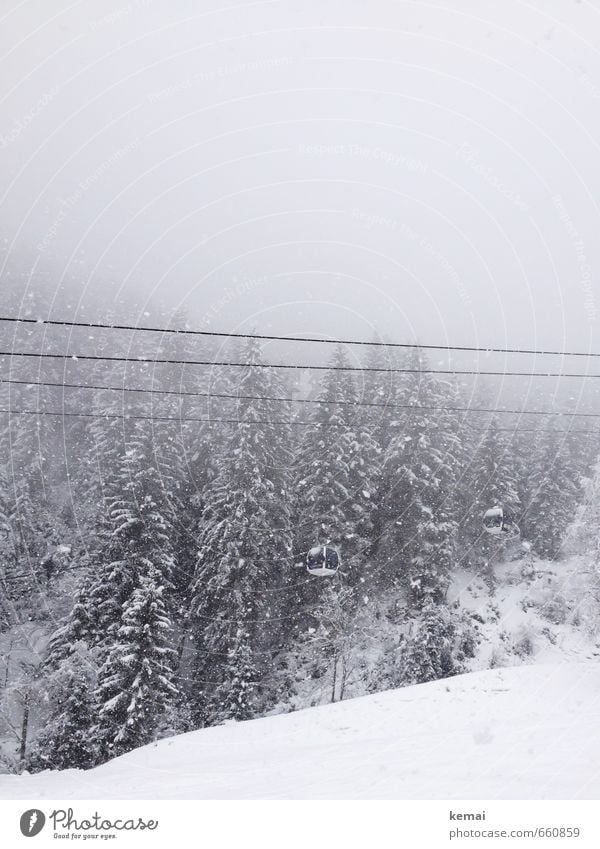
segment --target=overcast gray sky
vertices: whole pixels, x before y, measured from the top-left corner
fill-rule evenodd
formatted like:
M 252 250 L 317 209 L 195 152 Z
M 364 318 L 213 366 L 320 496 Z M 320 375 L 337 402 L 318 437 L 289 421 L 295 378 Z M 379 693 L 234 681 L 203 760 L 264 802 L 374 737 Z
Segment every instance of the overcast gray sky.
M 218 0 L 90 0 L 84 2 L 0 0 L 0 197 L 5 254 L 26 258 L 35 275 L 50 270 L 54 287 L 64 277 L 80 279 L 82 299 L 110 283 L 142 300 L 156 298 L 187 307 L 195 324 L 220 329 L 250 327 L 286 333 L 370 336 L 374 327 L 398 340 L 416 335 L 421 341 L 595 348 L 600 306 L 598 279 L 600 204 L 600 5 L 574 0 L 478 0 L 404 1 L 304 0 L 237 2 Z

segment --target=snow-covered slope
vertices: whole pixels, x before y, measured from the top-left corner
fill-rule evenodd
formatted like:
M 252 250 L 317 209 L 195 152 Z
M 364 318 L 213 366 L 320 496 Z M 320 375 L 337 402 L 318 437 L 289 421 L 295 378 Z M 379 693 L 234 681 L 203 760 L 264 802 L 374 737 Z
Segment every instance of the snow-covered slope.
M 600 734 L 597 727 L 600 708 L 600 665 L 588 663 L 528 666 L 490 670 L 273 717 L 194 732 L 139 749 L 89 772 L 71 771 L 19 776 L 0 776 L 0 798 L 107 798 L 291 799 L 296 798 L 503 798 L 597 798 L 600 794 Z
M 549 561 L 534 558 L 499 564 L 494 567 L 494 585 L 491 589 L 482 578 L 461 570 L 455 572 L 449 594 L 449 601 L 458 601 L 461 609 L 474 616 L 479 637 L 475 658 L 468 662 L 471 671 L 504 666 L 512 667 L 520 664 L 585 662 L 600 657 L 600 637 L 595 579 L 585 558 L 573 556 L 565 560 Z

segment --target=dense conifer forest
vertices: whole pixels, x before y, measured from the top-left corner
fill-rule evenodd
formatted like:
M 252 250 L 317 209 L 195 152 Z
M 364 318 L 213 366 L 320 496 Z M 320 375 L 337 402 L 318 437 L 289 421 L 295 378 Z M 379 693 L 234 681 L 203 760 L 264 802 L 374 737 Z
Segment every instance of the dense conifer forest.
M 436 372 L 431 355 L 415 345 L 406 348 L 327 346 L 325 369 L 287 370 L 265 366 L 286 361 L 283 353 L 258 340 L 117 331 L 55 328 L 2 324 L 4 352 L 79 352 L 79 360 L 3 357 L 5 377 L 0 424 L 0 633 L 2 649 L 0 691 L 4 771 L 91 767 L 162 736 L 451 676 L 466 670 L 478 646 L 478 618 L 447 597 L 449 584 L 458 570 L 480 577 L 494 590 L 494 564 L 505 559 L 560 558 L 567 528 L 586 528 L 588 549 L 600 522 L 595 441 L 564 417 L 506 414 L 487 385 Z M 497 503 L 517 517 L 527 546 L 494 540 L 481 528 L 483 511 Z M 336 576 L 315 579 L 303 567 L 308 549 L 325 543 L 338 549 L 342 563 Z M 38 299 L 24 304 L 15 291 L 9 315 L 48 318 L 51 306 Z M 158 308 L 135 323 L 182 329 L 190 325 L 182 311 L 168 317 Z M 111 325 L 116 313 L 94 310 L 94 321 Z M 67 295 L 51 314 L 70 315 Z M 539 405 L 528 398 L 526 408 L 551 407 L 543 397 Z M 181 360 L 236 365 L 181 365 Z M 128 363 L 100 358 L 130 356 Z

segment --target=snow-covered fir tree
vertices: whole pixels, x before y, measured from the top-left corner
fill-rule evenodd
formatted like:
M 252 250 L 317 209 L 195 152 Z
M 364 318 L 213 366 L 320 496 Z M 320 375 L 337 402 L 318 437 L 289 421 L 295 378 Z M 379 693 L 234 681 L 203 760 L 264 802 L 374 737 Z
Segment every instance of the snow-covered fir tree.
M 67 738 L 80 732 L 77 722 L 84 721 L 88 732 L 93 727 L 96 757 L 103 759 L 153 737 L 165 716 L 171 701 L 177 695 L 175 633 L 172 618 L 172 582 L 176 561 L 171 545 L 172 529 L 166 516 L 173 495 L 164 472 L 157 469 L 152 450 L 152 430 L 139 421 L 117 468 L 110 471 L 108 515 L 102 527 L 103 542 L 88 565 L 75 606 L 66 622 L 50 640 L 47 666 L 55 678 L 65 680 L 73 663 L 73 644 L 83 645 L 97 668 L 97 685 L 92 696 L 93 710 L 81 715 L 69 714 L 74 726 L 59 718 L 63 708 L 59 698 L 50 704 L 54 731 L 51 745 L 69 749 L 60 734 Z M 145 687 L 152 691 L 143 708 L 139 698 Z M 128 735 L 122 729 L 123 710 L 126 714 Z
M 401 375 L 393 370 L 402 366 L 403 362 L 393 348 L 375 346 L 370 348 L 365 361 L 366 370 L 363 377 L 359 379 L 357 389 L 357 399 L 365 405 L 361 414 L 364 420 L 369 422 L 372 437 L 383 453 L 386 449 L 393 434 L 394 422 L 398 415 L 399 391 L 402 379 Z M 377 336 L 373 341 L 382 342 Z
M 194 666 L 194 696 L 197 722 L 211 723 L 227 718 L 245 718 L 256 713 L 270 697 L 265 671 L 271 654 L 280 646 L 282 621 L 279 615 L 281 592 L 289 581 L 292 565 L 291 519 L 289 507 L 289 435 L 287 426 L 279 423 L 269 424 L 273 419 L 272 404 L 262 399 L 279 396 L 278 386 L 269 370 L 263 368 L 259 345 L 251 339 L 244 352 L 244 361 L 248 367 L 242 370 L 239 383 L 238 424 L 232 426 L 219 461 L 217 475 L 210 485 L 199 527 L 198 560 L 192 591 L 191 611 L 197 655 Z M 275 422 L 283 421 L 279 411 Z
M 101 752 L 106 756 L 136 745 L 135 740 L 152 738 L 177 690 L 174 683 L 176 673 L 172 601 L 173 575 L 177 566 L 172 546 L 172 526 L 168 518 L 173 494 L 164 473 L 157 468 L 152 449 L 153 434 L 144 422 L 139 422 L 121 464 L 120 472 L 121 494 L 111 505 L 110 516 L 113 530 L 101 571 L 101 579 L 90 592 L 91 603 L 96 603 L 101 626 L 110 637 L 110 643 L 104 647 L 103 661 L 98 674 L 98 718 L 96 730 Z M 150 692 L 146 708 L 142 703 L 141 693 Z M 121 726 L 124 714 L 127 718 L 127 731 Z
M 369 688 L 371 692 L 432 681 L 458 674 L 465 671 L 467 659 L 474 657 L 477 640 L 477 634 L 468 618 L 448 605 L 435 603 L 429 599 L 416 618 L 412 619 L 396 640 L 385 646 L 379 661 L 371 668 L 369 676 Z
M 565 542 L 570 552 L 579 555 L 583 555 L 591 570 L 596 573 L 600 583 L 600 460 L 598 460 L 591 469 L 591 474 L 582 480 L 583 497 L 575 512 L 573 519 L 565 534 Z
M 447 588 L 453 557 L 457 525 L 455 495 L 456 472 L 459 461 L 455 420 L 439 410 L 455 397 L 452 388 L 426 373 L 426 361 L 420 349 L 414 349 L 407 360 L 408 372 L 402 392 L 404 413 L 397 421 L 397 428 L 389 444 L 384 461 L 381 510 L 382 540 L 380 548 L 383 570 L 396 585 L 406 587 L 411 605 L 421 607 L 429 598 L 439 603 L 443 598 Z
M 158 570 L 153 563 L 146 563 L 140 573 L 131 597 L 124 603 L 120 626 L 113 631 L 113 645 L 99 671 L 96 699 L 99 706 L 94 735 L 101 759 L 110 758 L 154 740 L 161 727 L 165 729 L 170 711 L 178 695 L 175 683 L 176 652 L 173 647 L 174 639 L 172 622 L 167 599 L 169 583 L 163 572 Z
M 28 598 L 46 588 L 51 576 L 49 555 L 57 545 L 69 543 L 70 533 L 60 512 L 58 503 L 51 500 L 51 489 L 46 479 L 43 451 L 39 443 L 41 436 L 36 425 L 22 417 L 8 416 L 0 433 L 0 549 L 3 555 L 0 561 L 0 576 L 9 581 L 10 587 L 4 600 L 9 602 L 17 597 Z
M 414 633 L 409 636 L 402 648 L 399 668 L 402 684 L 413 684 L 431 681 L 457 674 L 464 670 L 464 666 L 454 644 L 456 636 L 456 621 L 446 606 L 428 602 L 424 608 Z
M 569 437 L 555 428 L 546 426 L 537 434 L 536 443 L 531 453 L 530 473 L 533 485 L 529 497 L 521 530 L 524 537 L 541 557 L 553 558 L 559 557 L 568 526 L 572 522 L 580 494 L 580 483 L 573 475 L 574 464 Z
M 495 506 L 502 507 L 507 516 L 513 516 L 518 523 L 521 513 L 521 507 L 515 450 L 505 424 L 501 423 L 498 416 L 493 416 L 490 420 L 472 427 L 472 449 L 471 461 L 463 476 L 463 499 L 466 492 L 466 498 L 461 507 L 460 547 L 462 564 L 480 566 L 488 570 L 495 559 L 502 555 L 502 542 L 485 533 L 482 522 L 485 511 Z
M 296 550 L 303 552 L 316 544 L 330 543 L 340 548 L 345 568 L 351 582 L 357 583 L 370 548 L 373 529 L 374 495 L 378 484 L 380 453 L 372 433 L 370 420 L 358 412 L 356 387 L 350 371 L 345 370 L 350 364 L 345 350 L 339 345 L 331 362 L 332 370 L 325 373 L 316 411 L 301 443 L 295 463 L 295 480 L 294 491 L 297 505 L 295 526 Z
M 72 644 L 68 657 L 64 657 L 46 679 L 46 698 L 51 710 L 28 763 L 28 769 L 35 771 L 46 769 L 85 769 L 93 766 L 97 758 L 96 740 L 91 731 L 95 708 L 96 666 L 94 657 L 90 655 L 87 643 L 83 642 Z

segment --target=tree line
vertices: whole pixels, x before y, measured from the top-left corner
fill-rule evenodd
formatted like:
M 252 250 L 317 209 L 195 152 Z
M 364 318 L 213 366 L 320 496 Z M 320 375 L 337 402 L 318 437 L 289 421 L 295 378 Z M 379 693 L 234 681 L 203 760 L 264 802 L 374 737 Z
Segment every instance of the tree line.
M 258 341 L 231 345 L 226 356 L 244 367 L 197 369 L 190 375 L 174 364 L 147 376 L 146 365 L 129 367 L 125 383 L 119 366 L 93 365 L 85 375 L 89 384 L 143 386 L 158 390 L 193 389 L 211 396 L 192 407 L 176 396 L 80 389 L 69 395 L 69 409 L 91 411 L 94 417 L 79 420 L 4 414 L 0 438 L 0 580 L 3 592 L 0 626 L 6 635 L 23 621 L 39 621 L 49 638 L 18 684 L 29 711 L 37 713 L 37 727 L 20 759 L 28 769 L 90 767 L 165 735 L 390 687 L 442 678 L 464 670 L 477 645 L 477 623 L 446 596 L 456 570 L 472 570 L 494 584 L 494 560 L 508 554 L 482 531 L 483 510 L 500 502 L 518 518 L 524 536 L 541 557 L 560 557 L 563 537 L 580 501 L 580 484 L 594 458 L 593 440 L 563 433 L 547 418 L 531 433 L 518 419 L 496 413 L 464 414 L 458 407 L 486 407 L 485 391 L 428 371 L 427 356 L 417 347 L 396 353 L 374 348 L 366 364 L 377 371 L 352 373 L 346 347 L 337 346 L 325 372 L 292 380 L 266 364 Z M 340 550 L 342 565 L 335 578 L 313 578 L 301 566 L 308 548 L 328 542 Z M 161 340 L 161 357 L 190 359 L 190 341 L 176 335 Z M 31 404 L 31 390 L 11 388 L 5 404 Z M 114 349 L 110 330 L 93 339 L 93 351 Z M 307 700 L 306 680 L 321 684 Z M 207 341 L 204 355 L 213 362 L 216 353 Z M 293 404 L 294 396 L 307 397 L 313 404 Z M 391 363 L 407 372 L 385 372 Z

